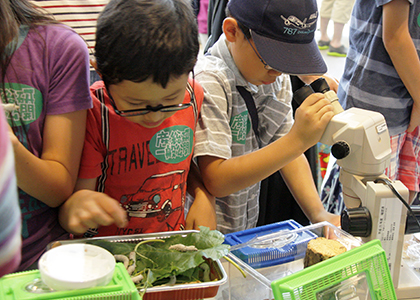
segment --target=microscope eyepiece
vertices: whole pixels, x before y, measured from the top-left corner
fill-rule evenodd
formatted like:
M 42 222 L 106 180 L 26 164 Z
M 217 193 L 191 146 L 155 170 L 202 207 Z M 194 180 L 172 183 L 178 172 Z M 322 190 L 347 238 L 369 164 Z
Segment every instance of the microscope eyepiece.
M 329 86 L 326 80 L 322 77 L 321 77 L 309 84 L 309 85 L 305 84 L 304 85 L 302 81 L 299 82 L 299 88 L 293 92 L 293 100 L 299 105 L 310 95 L 317 92 L 321 93 L 325 93 L 330 90 Z
M 310 85 L 312 88 L 314 92 L 324 93 L 330 90 L 330 88 L 325 78 L 321 77 L 311 83 Z

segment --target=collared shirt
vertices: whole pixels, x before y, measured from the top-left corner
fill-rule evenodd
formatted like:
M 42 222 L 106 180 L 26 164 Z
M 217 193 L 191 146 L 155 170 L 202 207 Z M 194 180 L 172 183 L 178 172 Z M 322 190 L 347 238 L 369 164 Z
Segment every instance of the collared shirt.
M 259 149 L 258 141 L 252 129 L 251 120 L 244 100 L 239 93 L 236 86 L 244 86 L 252 95 L 256 105 L 259 121 L 259 133 L 262 147 L 283 136 L 288 132 L 293 124 L 292 110 L 291 105 L 292 95 L 290 79 L 289 75 L 280 75 L 273 84 L 257 86 L 248 83 L 237 68 L 226 44 L 226 39 L 223 34 L 204 57 L 200 57 L 195 69 L 195 78 L 204 88 L 204 100 L 196 134 L 196 144 L 194 150 L 194 157 L 209 156 L 228 159 L 250 153 Z M 228 233 L 255 227 L 258 219 L 259 205 L 259 183 L 253 185 L 226 197 L 216 199 L 217 229 L 224 233 Z

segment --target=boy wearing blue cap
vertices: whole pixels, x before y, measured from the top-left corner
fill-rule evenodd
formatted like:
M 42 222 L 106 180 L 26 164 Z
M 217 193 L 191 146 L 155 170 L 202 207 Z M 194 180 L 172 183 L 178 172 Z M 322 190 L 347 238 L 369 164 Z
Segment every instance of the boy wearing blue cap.
M 200 58 L 195 69 L 196 78 L 204 88 L 205 97 L 197 129 L 194 156 L 197 161 L 207 188 L 216 197 L 217 227 L 223 234 L 255 227 L 258 219 L 260 181 L 279 170 L 302 209 L 312 223 L 325 220 L 338 225 L 340 216 L 327 213 L 321 204 L 304 152 L 319 141 L 326 126 L 333 115 L 331 106 L 321 93 L 311 94 L 297 110 L 293 121 L 291 104 L 292 92 L 289 74 L 299 75 L 305 82 L 326 72 L 327 68 L 318 49 L 314 36 L 318 14 L 316 0 L 273 1 L 230 0 L 228 4 L 228 15 L 223 24 L 223 34 L 204 57 Z M 250 94 L 255 104 L 255 115 L 252 108 L 248 109 L 245 100 Z

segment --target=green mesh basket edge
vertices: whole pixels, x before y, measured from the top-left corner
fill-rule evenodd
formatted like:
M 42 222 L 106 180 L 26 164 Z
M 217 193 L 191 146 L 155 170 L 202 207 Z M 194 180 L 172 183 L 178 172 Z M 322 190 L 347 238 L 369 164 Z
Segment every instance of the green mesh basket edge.
M 105 300 L 140 300 L 142 299 L 135 286 L 122 263 L 116 263 L 113 278 L 109 284 L 105 286 L 100 286 L 91 288 L 63 291 L 57 291 L 49 293 L 42 293 L 38 294 L 25 291 L 26 286 L 35 279 L 40 278 L 40 273 L 38 269 L 13 273 L 3 276 L 0 280 L 0 299 L 3 300 L 73 300 L 94 300 L 98 299 Z
M 316 299 L 316 293 L 341 282 L 360 273 L 365 272 L 371 294 L 373 295 L 372 299 L 385 299 L 390 300 L 397 299 L 386 257 L 386 254 L 379 240 L 375 239 L 339 255 L 272 282 L 271 285 L 275 300 L 312 300 Z

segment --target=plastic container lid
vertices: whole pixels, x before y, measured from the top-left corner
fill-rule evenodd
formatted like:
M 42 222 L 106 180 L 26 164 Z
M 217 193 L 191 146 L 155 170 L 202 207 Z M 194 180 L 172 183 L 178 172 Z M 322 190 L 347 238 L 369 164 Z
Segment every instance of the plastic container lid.
M 38 265 L 43 282 L 51 288 L 58 291 L 88 288 L 107 285 L 111 280 L 113 276 L 115 265 L 115 258 L 110 252 L 103 248 L 94 245 L 84 244 L 70 244 L 57 247 L 50 250 L 43 254 L 40 259 Z
M 279 222 L 249 229 L 242 231 L 232 233 L 225 235 L 225 243 L 231 245 L 231 252 L 240 259 L 254 268 L 262 268 L 284 263 L 304 257 L 308 241 L 318 236 L 309 231 L 307 232 L 295 233 L 292 231 L 303 227 L 293 219 Z

